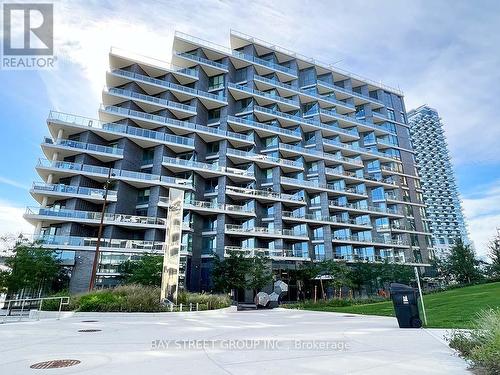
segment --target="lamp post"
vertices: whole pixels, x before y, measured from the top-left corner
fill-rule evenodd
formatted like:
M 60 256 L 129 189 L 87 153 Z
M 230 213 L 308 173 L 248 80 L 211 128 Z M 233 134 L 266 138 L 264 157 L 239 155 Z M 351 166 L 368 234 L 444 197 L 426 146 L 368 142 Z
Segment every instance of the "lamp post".
M 95 255 L 94 257 L 91 277 L 89 285 L 89 291 L 92 291 L 94 289 L 96 278 L 97 266 L 99 261 L 100 247 L 101 238 L 102 236 L 103 224 L 107 200 L 109 185 L 111 182 L 111 177 L 116 175 L 112 172 L 112 168 L 109 168 L 108 175 L 104 187 L 104 192 L 102 209 L 101 214 L 97 240 L 96 245 Z

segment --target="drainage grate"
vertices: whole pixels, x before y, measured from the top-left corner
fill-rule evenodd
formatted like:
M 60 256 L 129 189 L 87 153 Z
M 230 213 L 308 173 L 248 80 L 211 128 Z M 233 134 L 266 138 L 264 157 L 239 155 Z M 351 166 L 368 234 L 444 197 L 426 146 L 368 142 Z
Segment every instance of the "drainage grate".
M 77 365 L 81 363 L 81 361 L 72 359 L 66 359 L 62 360 L 54 360 L 36 363 L 30 366 L 31 369 L 45 369 L 60 368 L 69 367 Z
M 102 330 L 99 329 L 82 329 L 78 330 L 78 332 L 98 332 Z
M 86 323 L 90 323 L 99 322 L 96 320 L 83 320 L 85 321 L 80 321 Z
M 343 317 L 345 317 L 352 318 L 357 316 L 351 315 L 343 315 Z

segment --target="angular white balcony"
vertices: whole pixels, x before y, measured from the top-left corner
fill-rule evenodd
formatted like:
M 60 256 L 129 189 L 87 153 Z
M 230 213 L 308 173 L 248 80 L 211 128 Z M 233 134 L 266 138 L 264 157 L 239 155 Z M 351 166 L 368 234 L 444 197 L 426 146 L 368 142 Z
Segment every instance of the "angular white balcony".
M 151 85 L 155 85 L 164 89 L 170 90 L 180 102 L 184 102 L 196 98 L 200 99 L 207 109 L 212 109 L 227 105 L 227 98 L 222 94 L 218 95 L 200 90 L 184 86 L 171 82 L 154 78 L 136 73 L 118 69 L 111 71 L 112 75 L 124 77 L 132 80 L 150 84 Z
M 313 120 L 271 109 L 255 105 L 254 104 L 253 109 L 254 112 L 266 121 L 274 119 L 279 119 L 282 124 L 291 126 L 299 124 L 306 131 L 310 131 L 318 129 L 322 130 L 323 135 L 326 137 L 334 135 L 340 135 L 343 140 L 347 141 L 359 139 L 359 134 L 355 129 L 353 130 L 344 129 L 332 124 L 326 124 Z
M 256 56 L 251 55 L 241 52 L 232 50 L 231 55 L 231 60 L 236 69 L 239 69 L 249 65 L 253 65 L 258 75 L 265 75 L 271 73 L 276 73 L 280 80 L 285 81 L 289 81 L 293 79 L 297 79 L 298 77 L 296 69 L 287 67 L 261 58 Z
M 50 184 L 39 182 L 34 182 L 30 191 L 31 195 L 41 204 L 45 196 L 48 197 L 47 204 L 51 204 L 56 200 L 75 197 L 95 203 L 101 203 L 104 197 L 105 191 L 104 189 L 91 188 L 79 186 L 74 186 L 63 184 Z M 117 198 L 117 192 L 113 190 L 108 190 L 107 199 L 112 202 L 116 202 Z
M 62 249 L 71 250 L 82 250 L 95 251 L 97 243 L 97 238 L 93 237 L 63 236 L 57 235 L 42 235 L 33 237 L 35 242 L 46 248 Z M 102 251 L 121 252 L 128 252 L 132 253 L 143 252 L 150 252 L 161 253 L 163 250 L 164 242 L 139 240 L 101 238 L 100 243 L 100 248 Z
M 119 148 L 76 141 L 68 139 L 58 139 L 54 140 L 50 138 L 45 137 L 41 145 L 42 150 L 48 159 L 52 160 L 55 153 L 57 153 L 59 158 L 64 158 L 78 155 L 83 153 L 91 155 L 97 159 L 106 162 L 117 160 L 123 158 L 123 149 Z
M 230 159 L 235 163 L 241 162 L 246 163 L 250 161 L 254 162 L 258 165 L 264 168 L 269 167 L 276 166 L 280 166 L 284 172 L 299 171 L 304 170 L 303 164 L 299 161 L 290 160 L 281 158 L 272 157 L 265 154 L 259 154 L 251 152 L 247 152 L 235 149 L 228 148 L 226 152 Z
M 228 83 L 228 88 L 235 100 L 239 100 L 250 97 L 253 97 L 259 105 L 268 105 L 272 104 L 277 103 L 281 109 L 285 111 L 296 110 L 300 109 L 300 103 L 296 100 L 288 99 L 275 94 L 265 92 L 245 86 L 233 83 Z
M 329 208 L 337 210 L 348 211 L 360 213 L 365 213 L 369 214 L 373 216 L 379 216 L 396 217 L 400 218 L 405 216 L 404 215 L 401 209 L 395 209 L 384 207 L 380 207 L 365 205 L 357 203 L 342 203 L 338 201 L 334 200 L 329 200 Z
M 242 187 L 232 186 L 226 186 L 225 193 L 226 194 L 232 197 L 253 198 L 265 202 L 271 202 L 280 201 L 286 203 L 290 205 L 305 205 L 306 203 L 303 198 L 297 195 L 288 194 L 275 192 L 271 190 L 259 190 L 246 188 Z
M 251 248 L 231 246 L 224 246 L 224 256 L 227 257 L 231 255 L 231 253 L 240 253 L 247 257 L 254 257 L 260 255 L 270 258 L 274 260 L 310 260 L 308 254 L 299 253 L 291 249 L 280 249 L 258 248 Z
M 193 139 L 147 129 L 110 122 L 103 122 L 99 120 L 52 111 L 51 111 L 47 120 L 50 132 L 55 139 L 60 131 L 63 131 L 65 136 L 81 133 L 82 131 L 91 130 L 108 141 L 112 141 L 126 137 L 131 139 L 140 146 L 144 148 L 152 147 L 163 143 L 176 152 L 183 152 L 195 149 Z M 128 113 L 144 113 L 130 110 L 125 108 L 109 106 L 110 107 L 101 107 L 101 111 L 107 111 L 113 114 L 116 120 L 126 118 Z
M 370 244 L 371 246 L 384 247 L 391 247 L 408 248 L 410 247 L 408 242 L 404 240 L 392 239 L 387 239 L 383 237 L 364 238 L 356 235 L 350 235 L 352 236 L 338 237 L 331 238 L 334 243 L 342 243 L 357 244 L 361 245 Z
M 372 227 L 371 223 L 364 223 L 358 222 L 353 219 L 344 219 L 340 217 L 334 216 L 319 216 L 312 214 L 302 214 L 300 215 L 290 211 L 282 211 L 282 216 L 283 220 L 289 221 L 310 223 L 328 225 L 338 226 L 345 227 L 350 227 L 362 229 L 371 229 Z
M 333 140 L 329 139 L 323 139 L 323 143 L 326 149 L 331 148 L 335 150 L 339 150 L 343 151 L 346 155 L 361 155 L 361 158 L 367 160 L 374 159 L 378 159 L 383 161 L 394 162 L 400 162 L 400 160 L 396 157 L 377 150 L 374 150 L 359 146 L 355 145 L 347 144 Z
M 63 222 L 73 222 L 82 223 L 90 225 L 100 225 L 101 213 L 99 212 L 74 210 L 37 207 L 28 207 L 23 217 L 32 224 L 42 221 L 48 225 Z M 166 225 L 166 219 L 154 217 L 148 217 L 124 214 L 118 214 L 104 213 L 104 224 L 109 225 L 117 225 L 130 228 L 135 228 L 139 227 L 146 228 L 150 228 L 165 229 Z
M 291 229 L 277 229 L 265 227 L 248 227 L 240 225 L 230 224 L 226 224 L 225 229 L 226 233 L 231 234 L 254 237 L 280 238 L 298 240 L 308 240 L 308 237 L 306 233 L 300 233 Z
M 173 60 L 179 65 L 188 67 L 192 67 L 200 65 L 205 72 L 209 77 L 212 76 L 222 74 L 228 72 L 228 68 L 227 64 L 225 64 L 201 57 L 196 55 L 192 53 L 173 51 Z
M 251 208 L 244 205 L 239 205 L 225 204 L 207 201 L 192 201 L 188 202 L 183 202 L 183 209 L 197 212 L 203 215 L 205 214 L 222 213 L 235 216 L 244 216 L 255 217 L 255 211 Z M 169 208 L 169 201 L 168 197 L 160 197 L 158 206 Z
M 110 63 L 110 67 L 113 69 L 120 69 L 131 65 L 132 61 L 141 67 L 142 70 L 152 77 L 163 76 L 166 74 L 171 74 L 182 84 L 189 84 L 198 80 L 198 73 L 195 69 L 191 69 L 173 64 L 165 61 L 141 55 L 128 51 L 114 47 L 112 47 L 109 55 Z
M 46 180 L 49 174 L 57 175 L 60 178 L 78 175 L 84 175 L 101 182 L 105 182 L 109 173 L 109 168 L 85 164 L 76 163 L 61 161 L 51 161 L 44 159 L 39 159 L 36 169 L 41 177 Z M 173 177 L 163 176 L 133 171 L 116 169 L 111 170 L 113 180 L 120 180 L 139 188 L 157 185 L 182 189 L 192 189 L 192 181 Z
M 188 170 L 193 170 L 205 177 L 210 177 L 224 175 L 228 176 L 236 180 L 256 180 L 253 171 L 221 166 L 215 163 L 212 164 L 208 163 L 164 156 L 163 160 L 163 164 L 174 171 L 177 172 Z
M 368 174 L 364 173 L 360 175 L 354 172 L 344 170 L 340 167 L 332 168 L 326 167 L 325 172 L 326 176 L 340 177 L 346 179 L 344 181 L 356 183 L 354 182 L 364 183 L 368 186 L 384 186 L 389 188 L 393 188 L 398 187 L 397 183 L 391 178 L 385 178 L 380 180 L 373 178 Z
M 278 126 L 258 122 L 239 117 L 228 115 L 227 117 L 227 121 L 234 129 L 238 130 L 254 129 L 260 137 L 266 137 L 274 135 L 279 135 L 281 140 L 286 141 L 296 141 L 302 139 L 302 136 L 299 130 L 294 131 L 284 128 L 280 127 L 279 123 L 275 122 Z
M 362 192 L 357 190 L 353 188 L 346 187 L 342 189 L 331 184 L 322 184 L 316 181 L 303 180 L 282 176 L 281 179 L 281 185 L 289 187 L 299 187 L 307 190 L 314 191 L 325 191 L 333 194 L 350 196 L 354 198 L 367 198 L 366 192 Z
M 368 103 L 372 103 L 374 108 L 384 107 L 385 105 L 383 102 L 375 98 L 358 93 L 352 90 L 349 90 L 322 80 L 318 79 L 317 84 L 319 90 L 325 93 L 329 92 L 334 91 L 340 99 L 347 99 L 351 98 L 354 100 L 354 104 L 357 105 Z
M 167 126 L 171 130 L 177 134 L 186 134 L 197 133 L 205 142 L 212 142 L 221 139 L 228 139 L 230 143 L 237 146 L 254 144 L 253 136 L 229 131 L 221 130 L 216 127 L 209 127 L 186 121 L 182 121 L 166 117 L 133 110 L 121 107 L 111 106 L 101 106 L 101 113 L 105 113 L 110 121 L 117 121 L 124 118 L 131 118 L 142 126 L 149 127 Z M 193 139 L 184 137 L 157 132 L 165 137 L 169 142 L 177 141 L 177 145 L 182 138 L 190 140 L 190 145 L 195 143 Z M 109 123 L 104 127 L 112 129 L 120 124 Z M 141 128 L 132 128 L 135 129 L 143 129 Z
M 145 112 L 155 112 L 166 108 L 178 118 L 183 119 L 197 115 L 197 111 L 196 106 L 188 105 L 165 99 L 132 91 L 119 88 L 105 88 L 103 90 L 103 105 L 116 105 L 128 100 L 134 101 Z
M 279 148 L 285 156 L 295 155 L 299 154 L 305 156 L 307 161 L 312 160 L 323 160 L 337 162 L 348 166 L 349 167 L 354 167 L 359 168 L 363 167 L 363 162 L 352 158 L 343 157 L 332 154 L 311 148 L 306 148 L 294 145 L 282 143 L 279 143 Z

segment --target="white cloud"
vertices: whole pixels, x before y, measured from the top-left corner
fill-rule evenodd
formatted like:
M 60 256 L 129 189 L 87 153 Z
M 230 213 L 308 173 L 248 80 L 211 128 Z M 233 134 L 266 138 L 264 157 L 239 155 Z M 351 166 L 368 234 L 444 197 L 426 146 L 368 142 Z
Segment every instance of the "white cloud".
M 30 188 L 26 185 L 24 185 L 24 184 L 14 180 L 10 179 L 9 178 L 0 176 L 0 184 L 4 184 L 18 188 L 25 190 L 27 190 Z
M 497 228 L 500 228 L 500 180 L 487 187 L 482 187 L 483 194 L 475 194 L 463 199 L 464 212 L 467 219 L 468 227 L 471 238 L 479 255 L 485 256 L 488 251 L 487 247 L 488 243 L 497 233 Z
M 11 234 L 15 235 L 22 234 L 32 234 L 34 229 L 32 225 L 27 222 L 23 217 L 25 211 L 25 207 L 19 207 L 13 206 L 7 202 L 4 201 L 0 201 L 0 221 L 1 235 Z

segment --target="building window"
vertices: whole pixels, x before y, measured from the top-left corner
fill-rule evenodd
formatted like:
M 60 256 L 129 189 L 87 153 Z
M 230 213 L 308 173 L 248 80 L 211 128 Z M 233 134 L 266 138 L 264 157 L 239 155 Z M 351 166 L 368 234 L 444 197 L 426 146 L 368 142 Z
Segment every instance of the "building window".
M 314 247 L 315 259 L 318 260 L 325 260 L 325 249 L 324 244 L 315 244 Z
M 220 75 L 209 77 L 209 85 L 208 89 L 211 90 L 216 90 L 224 88 L 224 75 L 222 74 Z
M 395 121 L 395 115 L 394 110 L 388 109 L 387 110 L 387 114 L 389 119 L 393 121 Z

